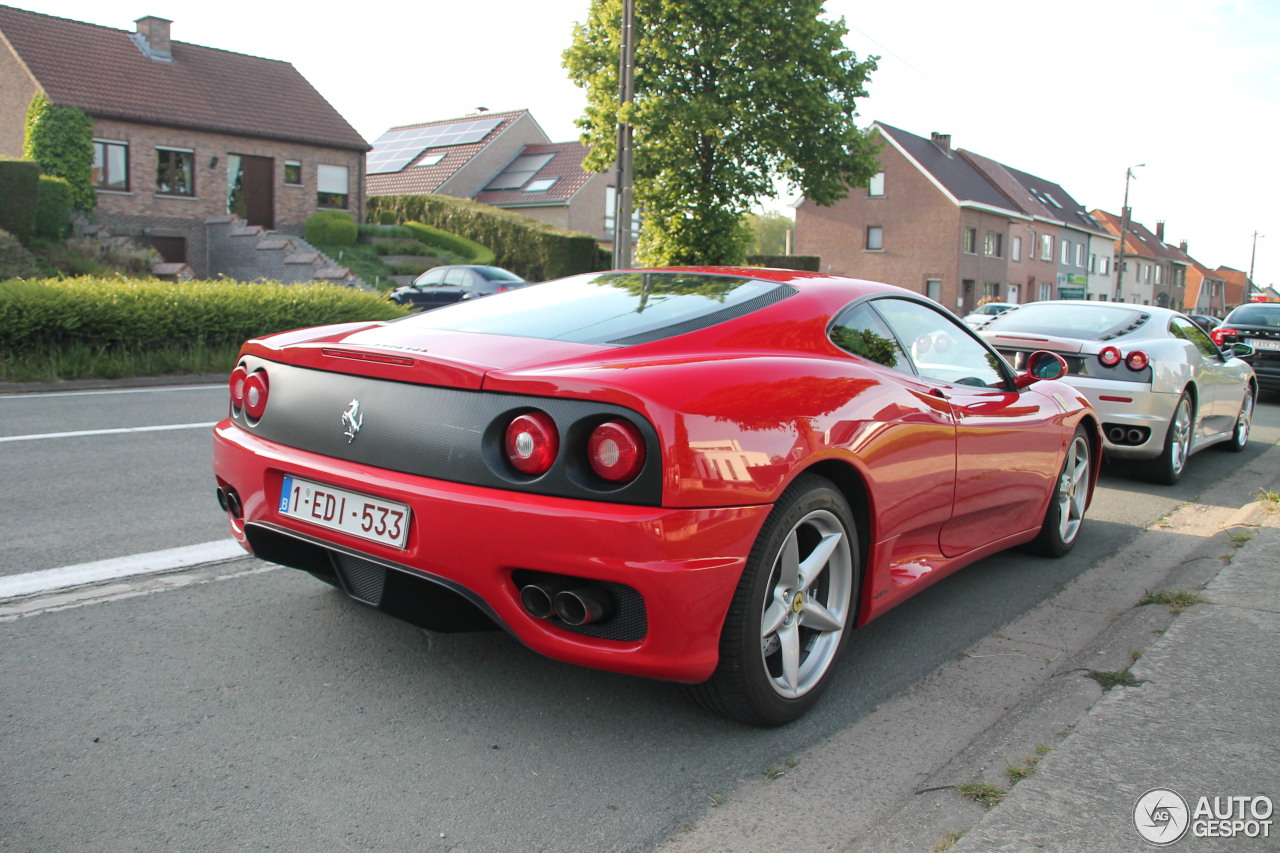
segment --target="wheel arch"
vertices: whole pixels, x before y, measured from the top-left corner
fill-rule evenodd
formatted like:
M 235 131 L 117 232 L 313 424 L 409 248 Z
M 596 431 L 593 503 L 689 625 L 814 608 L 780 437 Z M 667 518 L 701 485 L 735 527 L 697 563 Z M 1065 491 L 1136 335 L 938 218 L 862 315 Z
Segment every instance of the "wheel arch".
M 803 473 L 812 473 L 830 481 L 844 497 L 851 511 L 857 534 L 860 582 L 865 581 L 869 567 L 870 545 L 874 538 L 870 496 L 864 479 L 852 464 L 836 459 L 823 459 L 808 467 Z

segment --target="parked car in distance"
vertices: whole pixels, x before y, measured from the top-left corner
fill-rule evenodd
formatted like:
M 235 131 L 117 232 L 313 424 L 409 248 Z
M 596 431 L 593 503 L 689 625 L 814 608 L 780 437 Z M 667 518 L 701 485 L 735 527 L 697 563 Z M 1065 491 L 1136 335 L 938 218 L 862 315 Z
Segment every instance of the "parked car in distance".
M 1014 303 L 1000 302 L 990 302 L 978 306 L 974 311 L 964 316 L 963 321 L 972 328 L 980 329 L 1001 313 L 1015 306 Z
M 1178 481 L 1191 454 L 1215 443 L 1239 452 L 1247 445 L 1258 387 L 1253 369 L 1233 352 L 1225 351 L 1188 317 L 1168 309 L 1124 303 L 1068 300 L 1027 303 L 996 318 L 979 333 L 1017 368 L 1034 351 L 1046 350 L 1060 354 L 1070 366 L 1065 380 L 1086 396 L 1101 417 L 1108 457 L 1139 460 L 1152 480 L 1170 485 Z
M 400 304 L 423 309 L 428 309 L 455 302 L 482 297 L 528 285 L 527 281 L 514 273 L 498 267 L 483 265 L 448 265 L 433 268 L 423 273 L 414 280 L 412 284 L 400 287 L 391 292 L 390 298 Z
M 1232 310 L 1211 333 L 1212 340 L 1223 345 L 1242 343 L 1251 347 L 1254 352 L 1244 359 L 1250 362 L 1256 374 L 1260 387 L 1269 391 L 1280 391 L 1280 303 L 1248 303 Z
M 261 559 L 308 571 L 365 604 L 434 631 L 500 626 L 535 652 L 574 664 L 685 683 L 703 706 L 752 725 L 780 725 L 800 717 L 827 687 L 853 630 L 964 566 L 1011 546 L 1060 557 L 1077 542 L 1096 481 L 1102 441 L 1095 412 L 1061 377 L 1066 366 L 1056 354 L 1032 353 L 1018 374 L 954 315 L 918 294 L 890 285 L 797 271 L 692 268 L 594 272 L 384 321 L 283 332 L 245 343 L 230 379 L 230 414 L 214 430 L 215 485 L 233 537 Z
M 1190 313 L 1185 315 L 1200 325 L 1206 331 L 1210 331 L 1218 325 L 1221 321 L 1220 319 L 1209 315 L 1194 313 Z

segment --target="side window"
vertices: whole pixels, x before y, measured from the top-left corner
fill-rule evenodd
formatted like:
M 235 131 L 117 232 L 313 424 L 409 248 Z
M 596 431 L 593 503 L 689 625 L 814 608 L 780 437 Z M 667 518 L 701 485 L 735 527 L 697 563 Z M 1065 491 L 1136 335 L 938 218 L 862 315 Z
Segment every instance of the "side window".
M 460 268 L 450 269 L 444 280 L 444 284 L 452 286 L 463 286 L 467 284 L 467 270 Z
M 918 302 L 894 298 L 881 298 L 870 302 L 908 352 L 908 356 L 921 376 L 948 383 L 988 387 L 1005 386 L 1007 374 L 1001 369 L 999 356 L 985 347 L 956 321 L 940 311 Z
M 1221 359 L 1221 351 L 1201 328 L 1189 320 L 1179 317 L 1173 317 L 1170 323 L 1170 331 L 1174 336 L 1187 340 L 1196 346 L 1204 356 L 1215 359 Z
M 908 359 L 895 338 L 880 316 L 866 304 L 862 303 L 847 310 L 839 316 L 833 325 L 830 334 L 832 341 L 843 350 L 881 365 L 910 374 L 912 370 Z
M 427 272 L 418 282 L 418 286 L 423 287 L 435 287 L 440 285 L 444 278 L 446 270 L 440 269 L 434 269 Z

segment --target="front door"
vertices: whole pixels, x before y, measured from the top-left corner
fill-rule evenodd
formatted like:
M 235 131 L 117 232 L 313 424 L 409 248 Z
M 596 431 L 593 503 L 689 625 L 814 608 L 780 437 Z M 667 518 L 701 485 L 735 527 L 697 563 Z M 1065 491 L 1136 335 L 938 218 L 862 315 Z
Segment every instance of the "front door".
M 242 185 L 245 219 L 248 224 L 260 226 L 269 230 L 274 228 L 274 162 L 272 158 L 256 156 L 242 155 Z

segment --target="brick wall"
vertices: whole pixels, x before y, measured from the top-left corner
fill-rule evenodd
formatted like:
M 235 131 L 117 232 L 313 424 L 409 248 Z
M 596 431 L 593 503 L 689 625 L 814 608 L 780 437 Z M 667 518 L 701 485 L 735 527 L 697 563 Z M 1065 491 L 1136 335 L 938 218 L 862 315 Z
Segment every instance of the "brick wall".
M 127 142 L 129 146 L 129 192 L 98 191 L 98 216 L 201 220 L 227 214 L 228 154 L 268 157 L 274 161 L 275 230 L 300 234 L 304 220 L 317 210 L 317 167 L 322 164 L 348 167 L 350 182 L 348 209 L 359 222 L 363 217 L 363 153 L 295 143 L 254 139 L 214 133 L 98 119 L 94 123 L 94 138 Z M 195 150 L 195 194 L 190 197 L 168 196 L 156 193 L 157 146 Z M 284 184 L 284 168 L 286 160 L 302 163 L 302 184 L 296 186 Z
M 961 210 L 892 145 L 882 147 L 880 158 L 885 177 L 883 197 L 871 197 L 866 187 L 851 188 L 848 196 L 831 207 L 822 208 L 807 200 L 796 211 L 795 254 L 820 256 L 822 271 L 895 284 L 924 294 L 927 279 L 942 281 L 941 303 L 954 308 L 959 292 L 959 265 L 961 230 Z M 866 250 L 867 226 L 883 227 L 883 250 Z
M 31 98 L 38 90 L 30 75 L 4 43 L 0 38 L 0 157 L 21 158 L 25 132 L 25 117 Z

